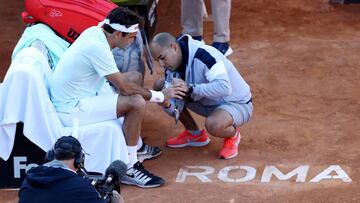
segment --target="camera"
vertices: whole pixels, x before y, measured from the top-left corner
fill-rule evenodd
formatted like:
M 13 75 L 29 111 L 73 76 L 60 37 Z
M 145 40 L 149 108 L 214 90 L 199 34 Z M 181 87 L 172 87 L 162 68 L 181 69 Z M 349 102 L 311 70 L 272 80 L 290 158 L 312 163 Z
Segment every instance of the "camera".
M 102 198 L 108 202 L 111 202 L 111 198 L 113 194 L 113 190 L 117 191 L 120 195 L 120 182 L 121 178 L 125 175 L 127 168 L 126 164 L 119 160 L 115 160 L 117 161 L 112 162 L 106 170 L 104 176 L 94 175 L 88 175 L 87 178 L 91 179 L 91 184 L 95 187 L 101 198 Z
M 92 179 L 91 177 L 88 179 L 92 180 L 91 184 L 93 185 L 99 194 L 101 198 L 107 201 L 107 202 L 111 202 L 111 198 L 113 194 L 113 190 L 116 190 L 120 195 L 120 184 L 115 181 L 111 181 L 111 182 L 106 181 L 106 178 L 98 178 L 98 179 L 93 177 Z

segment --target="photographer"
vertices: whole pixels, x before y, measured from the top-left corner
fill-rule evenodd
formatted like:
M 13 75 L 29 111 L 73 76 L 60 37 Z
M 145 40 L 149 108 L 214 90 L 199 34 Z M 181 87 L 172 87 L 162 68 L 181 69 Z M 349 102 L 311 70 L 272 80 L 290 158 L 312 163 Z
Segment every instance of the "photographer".
M 58 202 L 60 203 L 69 202 L 80 203 L 84 202 L 91 203 L 105 203 L 106 201 L 101 198 L 99 194 L 89 180 L 77 175 L 77 171 L 81 168 L 84 162 L 84 154 L 80 142 L 72 136 L 63 136 L 57 140 L 54 146 L 54 149 L 48 152 L 48 158 L 54 156 L 55 159 L 43 165 L 35 167 L 29 170 L 26 177 L 23 182 L 19 192 L 19 203 L 47 203 L 51 202 L 54 203 Z M 119 194 L 115 191 L 112 196 L 111 202 L 123 202 L 123 200 Z

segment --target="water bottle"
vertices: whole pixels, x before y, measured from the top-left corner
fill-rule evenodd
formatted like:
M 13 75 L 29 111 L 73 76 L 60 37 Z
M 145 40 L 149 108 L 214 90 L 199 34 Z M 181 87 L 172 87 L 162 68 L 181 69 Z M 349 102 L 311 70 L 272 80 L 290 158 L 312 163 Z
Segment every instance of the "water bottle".
M 168 108 L 164 108 L 165 112 L 169 114 L 171 116 L 175 118 L 175 123 L 177 123 L 180 117 L 181 111 L 183 110 L 184 106 L 184 100 L 182 99 L 171 98 L 170 101 L 170 105 Z M 172 71 L 167 69 L 165 72 L 165 81 L 164 88 L 167 88 L 172 86 L 173 84 L 173 78 L 180 78 L 180 74 L 178 72 Z

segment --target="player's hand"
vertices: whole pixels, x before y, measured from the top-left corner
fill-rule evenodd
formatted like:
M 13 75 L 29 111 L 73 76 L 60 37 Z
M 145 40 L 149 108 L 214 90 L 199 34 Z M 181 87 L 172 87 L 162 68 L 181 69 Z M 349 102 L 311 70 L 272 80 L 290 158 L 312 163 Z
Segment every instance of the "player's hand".
M 153 85 L 153 88 L 152 89 L 156 91 L 161 91 L 163 89 L 165 82 L 165 78 L 163 78 L 165 77 L 161 78 L 155 81 Z
M 157 104 L 163 107 L 168 108 L 172 105 L 171 104 L 169 99 L 166 100 L 165 99 L 163 103 L 159 103 Z
M 180 85 L 174 85 L 171 87 L 169 87 L 162 90 L 163 93 L 165 98 L 164 97 L 165 101 L 170 99 L 171 98 L 182 99 L 186 94 L 187 90 L 188 89 Z

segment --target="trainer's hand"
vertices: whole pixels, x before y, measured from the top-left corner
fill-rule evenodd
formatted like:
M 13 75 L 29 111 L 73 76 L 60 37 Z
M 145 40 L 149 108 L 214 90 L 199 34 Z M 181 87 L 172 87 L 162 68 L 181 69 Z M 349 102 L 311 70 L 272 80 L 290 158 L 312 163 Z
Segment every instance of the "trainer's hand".
M 179 85 L 174 85 L 171 87 L 169 87 L 162 90 L 163 93 L 165 98 L 164 97 L 165 101 L 171 99 L 169 98 L 173 98 L 182 99 L 186 94 L 187 88 L 184 87 Z
M 173 86 L 179 86 L 184 88 L 186 93 L 188 90 L 188 84 L 183 80 L 179 78 L 173 78 L 172 81 Z

